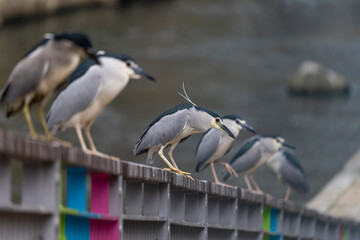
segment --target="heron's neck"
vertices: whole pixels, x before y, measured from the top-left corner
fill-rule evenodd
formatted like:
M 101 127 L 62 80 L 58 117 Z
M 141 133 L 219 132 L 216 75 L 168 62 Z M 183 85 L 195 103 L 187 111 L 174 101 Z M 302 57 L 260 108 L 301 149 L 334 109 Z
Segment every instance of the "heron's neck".
M 189 116 L 188 125 L 192 128 L 193 128 L 195 132 L 201 133 L 206 131 L 210 129 L 211 127 L 211 121 L 213 121 L 213 117 L 211 116 L 206 112 L 197 110 L 193 107 L 189 109 Z

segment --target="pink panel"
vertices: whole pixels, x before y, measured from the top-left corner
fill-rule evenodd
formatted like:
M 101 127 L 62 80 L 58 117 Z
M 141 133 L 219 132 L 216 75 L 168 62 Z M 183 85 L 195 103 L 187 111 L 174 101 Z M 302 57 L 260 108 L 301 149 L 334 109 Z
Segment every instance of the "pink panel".
M 339 229 L 339 240 L 343 240 L 343 226 L 341 225 Z
M 109 176 L 108 174 L 100 173 L 92 173 L 91 176 L 91 212 L 95 213 L 108 214 L 109 214 Z
M 92 219 L 91 221 L 90 219 L 90 240 L 119 240 L 119 234 L 118 221 L 108 221 L 96 220 Z

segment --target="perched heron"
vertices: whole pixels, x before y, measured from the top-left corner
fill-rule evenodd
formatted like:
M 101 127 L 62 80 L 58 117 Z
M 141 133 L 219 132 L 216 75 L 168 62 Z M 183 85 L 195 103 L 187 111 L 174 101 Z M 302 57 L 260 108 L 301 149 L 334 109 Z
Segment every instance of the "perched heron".
M 93 52 L 92 43 L 86 35 L 74 32 L 64 32 L 66 33 L 45 34 L 44 39 L 32 48 L 17 64 L 12 71 L 9 78 L 0 93 L 0 104 L 6 106 L 7 118 L 22 109 L 24 114 L 32 137 L 38 137 L 33 125 L 29 109 L 32 104 L 39 103 L 38 116 L 44 129 L 48 139 L 51 139 L 51 135 L 47 127 L 44 115 L 44 106 L 58 88 L 63 84 L 78 65 L 82 56 L 88 56 L 97 61 L 95 53 Z
M 218 129 L 224 131 L 233 138 L 235 138 L 232 132 L 225 126 L 221 117 L 215 113 L 192 104 L 183 104 L 170 109 L 158 117 L 148 126 L 143 134 L 136 144 L 133 150 L 135 156 L 143 153 L 148 152 L 147 159 L 147 163 L 153 163 L 155 153 L 157 152 L 164 162 L 170 167 L 167 169 L 183 175 L 189 175 L 189 173 L 179 170 L 173 158 L 172 152 L 181 141 L 193 134 L 202 133 L 212 128 Z M 167 146 L 170 146 L 168 154 L 169 158 L 170 156 L 171 164 L 167 159 L 162 152 Z
M 291 149 L 295 148 L 289 144 L 282 138 L 276 135 L 264 135 L 260 136 L 255 136 L 246 140 L 243 144 L 241 148 L 235 155 L 231 161 L 230 164 L 235 171 L 244 175 L 245 181 L 249 190 L 254 191 L 247 176 L 249 174 L 250 179 L 254 186 L 257 192 L 262 192 L 261 190 L 253 178 L 252 174 L 256 169 L 262 165 L 275 153 L 282 147 L 286 147 Z M 224 182 L 228 179 L 231 174 L 227 169 L 223 174 L 222 178 Z
M 230 137 L 227 133 L 222 132 L 215 129 L 209 129 L 203 136 L 200 141 L 196 151 L 196 171 L 198 172 L 203 170 L 210 164 L 215 181 L 218 184 L 224 184 L 219 181 L 214 168 L 214 163 L 224 165 L 231 175 L 232 174 L 237 175 L 236 171 L 227 163 L 218 160 L 229 152 L 233 145 L 235 139 Z M 240 130 L 245 129 L 251 132 L 256 133 L 254 129 L 249 125 L 246 122 L 242 117 L 235 115 L 228 115 L 223 117 L 223 122 L 229 129 L 233 134 L 236 138 L 239 134 Z
M 288 185 L 288 186 L 284 200 L 286 201 L 289 199 L 291 188 L 299 192 L 304 194 L 309 191 L 309 184 L 306 177 L 305 173 L 303 169 L 297 160 L 289 153 L 280 149 L 279 151 L 274 154 L 267 160 L 267 164 L 276 174 L 279 180 L 284 183 Z
M 93 61 L 89 59 L 83 62 L 74 72 L 70 78 L 70 84 L 58 96 L 55 100 L 47 116 L 47 124 L 52 134 L 56 134 L 60 131 L 70 127 L 75 127 L 75 128 L 82 150 L 88 153 L 104 157 L 108 157 L 118 160 L 118 159 L 99 152 L 96 148 L 90 133 L 90 128 L 96 118 L 104 109 L 126 86 L 130 79 L 139 79 L 142 75 L 152 81 L 156 81 L 156 79 L 144 71 L 131 57 L 120 54 L 106 53 L 101 51 L 97 54 L 97 58 L 102 65 L 98 65 Z M 84 131 L 88 140 L 91 150 L 88 149 L 83 138 L 81 128 L 84 127 Z

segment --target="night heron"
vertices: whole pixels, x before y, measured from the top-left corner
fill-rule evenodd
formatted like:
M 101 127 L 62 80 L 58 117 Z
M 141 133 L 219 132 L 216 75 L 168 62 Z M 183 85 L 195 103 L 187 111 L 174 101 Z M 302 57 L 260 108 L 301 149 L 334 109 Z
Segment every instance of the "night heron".
M 276 135 L 263 135 L 261 136 L 255 136 L 245 141 L 239 151 L 235 155 L 231 161 L 230 164 L 235 171 L 240 174 L 243 174 L 247 186 L 250 191 L 253 191 L 249 180 L 247 175 L 249 175 L 250 179 L 254 186 L 257 192 L 263 193 L 253 178 L 252 174 L 255 170 L 261 166 L 275 153 L 282 147 L 286 147 L 291 149 L 295 148 L 289 144 L 282 138 Z M 227 169 L 223 174 L 222 178 L 225 182 L 231 174 Z
M 228 169 L 229 173 L 237 176 L 236 171 L 227 163 L 218 160 L 229 152 L 233 145 L 235 139 L 231 137 L 226 133 L 215 129 L 209 129 L 203 136 L 200 141 L 196 151 L 196 171 L 198 172 L 203 170 L 210 164 L 211 169 L 216 183 L 219 184 L 223 184 L 218 179 L 215 171 L 214 164 L 215 163 L 223 165 Z M 255 133 L 255 130 L 249 125 L 246 122 L 243 118 L 237 115 L 228 115 L 223 117 L 223 122 L 229 129 L 233 134 L 236 138 L 239 134 L 240 130 L 245 129 L 251 132 Z
M 91 42 L 87 36 L 83 34 L 74 32 L 64 32 L 66 33 L 45 34 L 44 39 L 32 48 L 17 64 L 12 71 L 8 79 L 0 93 L 0 104 L 6 106 L 7 118 L 22 109 L 24 114 L 32 137 L 38 137 L 33 125 L 29 109 L 32 104 L 37 103 L 39 104 L 38 116 L 44 129 L 48 139 L 50 139 L 51 135 L 47 127 L 44 115 L 44 106 L 54 93 L 65 81 L 78 65 L 82 56 L 89 56 L 97 61 Z
M 299 162 L 289 153 L 280 149 L 279 151 L 272 155 L 266 162 L 269 167 L 275 172 L 279 180 L 284 183 L 288 186 L 284 200 L 286 201 L 289 199 L 291 188 L 299 192 L 304 194 L 309 191 L 309 184 L 306 177 L 305 173 Z
M 104 157 L 109 157 L 116 160 L 117 158 L 98 152 L 90 133 L 90 128 L 96 118 L 104 109 L 126 86 L 130 79 L 138 79 L 143 76 L 155 82 L 155 78 L 148 74 L 130 57 L 122 54 L 106 53 L 101 51 L 97 55 L 98 61 L 102 64 L 98 66 L 95 62 L 89 59 L 83 62 L 74 72 L 70 78 L 70 84 L 58 96 L 54 102 L 47 116 L 47 124 L 52 134 L 56 134 L 60 131 L 70 127 L 75 127 L 76 132 L 82 149 L 85 152 Z M 88 149 L 83 138 L 81 128 L 84 127 L 84 131 L 88 140 L 91 150 Z
M 193 134 L 202 133 L 212 128 L 218 129 L 226 132 L 231 137 L 235 138 L 232 132 L 225 126 L 221 117 L 217 114 L 211 111 L 204 109 L 192 104 L 183 104 L 170 109 L 159 116 L 148 126 L 143 134 L 136 144 L 133 150 L 135 156 L 143 153 L 148 152 L 147 159 L 147 163 L 153 163 L 156 151 L 158 154 L 168 166 L 167 170 L 173 171 L 182 175 L 189 175 L 190 173 L 179 170 L 179 169 L 173 158 L 172 152 L 181 141 Z M 171 163 L 167 160 L 162 151 L 168 146 L 170 146 L 168 153 Z

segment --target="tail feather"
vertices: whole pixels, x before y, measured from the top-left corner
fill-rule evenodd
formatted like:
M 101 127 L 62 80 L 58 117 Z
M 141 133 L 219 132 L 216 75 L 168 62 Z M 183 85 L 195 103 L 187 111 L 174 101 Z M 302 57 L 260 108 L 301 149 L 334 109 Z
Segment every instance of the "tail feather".
M 230 172 L 228 170 L 224 170 L 226 171 L 222 174 L 222 180 L 225 181 L 231 176 Z
M 148 151 L 148 154 L 146 162 L 148 164 L 153 164 L 153 163 L 155 159 L 155 153 L 157 152 L 152 151 Z

